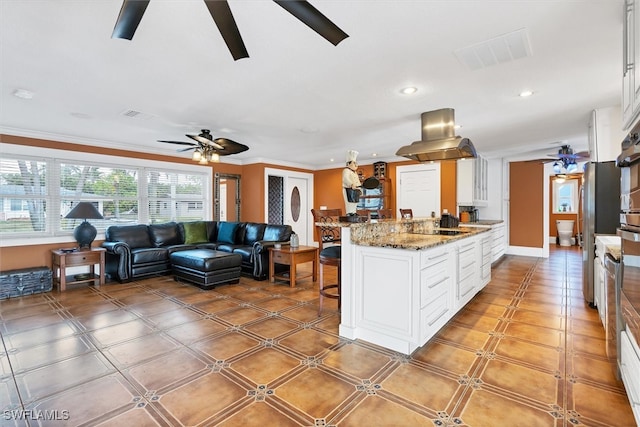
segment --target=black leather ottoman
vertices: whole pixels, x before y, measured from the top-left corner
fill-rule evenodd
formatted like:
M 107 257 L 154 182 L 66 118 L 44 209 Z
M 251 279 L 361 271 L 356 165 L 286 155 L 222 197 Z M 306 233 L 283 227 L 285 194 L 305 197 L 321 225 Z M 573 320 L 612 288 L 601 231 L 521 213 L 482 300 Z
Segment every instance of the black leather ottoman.
M 241 255 L 208 249 L 194 249 L 174 252 L 170 256 L 175 281 L 176 280 L 182 279 L 195 284 L 204 289 L 211 289 L 217 285 L 231 283 L 238 283 L 240 278 L 242 257 Z

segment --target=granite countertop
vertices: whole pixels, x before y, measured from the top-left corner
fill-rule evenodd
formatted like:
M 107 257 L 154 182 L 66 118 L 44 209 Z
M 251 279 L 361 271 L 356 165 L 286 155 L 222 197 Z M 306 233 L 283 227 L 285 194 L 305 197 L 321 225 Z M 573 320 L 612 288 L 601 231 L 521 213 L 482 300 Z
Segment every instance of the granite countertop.
M 478 225 L 489 226 L 499 224 L 505 222 L 502 220 L 478 220 L 480 221 L 471 222 L 465 223 L 467 222 L 460 222 L 461 225 L 466 225 L 471 226 Z
M 465 227 L 463 223 L 459 228 L 439 228 L 435 227 L 436 218 L 414 218 L 412 219 L 393 219 L 356 223 L 341 222 L 325 223 L 316 223 L 316 225 L 326 227 L 348 227 L 351 232 L 351 243 L 362 246 L 404 249 L 413 250 L 420 250 L 444 244 L 482 233 L 490 231 L 488 226 L 483 227 L 473 226 Z M 454 235 L 437 233 L 441 231 L 447 233 L 460 232 Z M 503 221 L 496 221 L 497 224 Z
M 362 246 L 366 246 L 413 250 L 422 250 L 444 244 L 489 231 L 489 229 L 483 228 L 473 228 L 462 227 L 454 229 L 434 229 L 434 232 L 441 231 L 458 231 L 462 233 L 455 235 L 447 235 L 424 233 L 416 233 L 406 232 L 392 233 L 384 235 L 364 235 L 357 237 L 352 236 L 352 243 Z
M 621 260 L 621 249 L 620 245 L 616 245 L 607 244 L 605 247 L 606 253 L 610 253 L 614 258 L 617 262 Z

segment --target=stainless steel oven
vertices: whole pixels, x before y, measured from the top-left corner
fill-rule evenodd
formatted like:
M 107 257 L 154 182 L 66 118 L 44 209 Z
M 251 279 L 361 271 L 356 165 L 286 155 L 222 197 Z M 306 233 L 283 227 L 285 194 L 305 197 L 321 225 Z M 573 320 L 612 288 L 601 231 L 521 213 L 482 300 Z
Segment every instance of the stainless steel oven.
M 621 272 L 622 276 L 621 285 L 621 312 L 626 328 L 636 339 L 636 341 L 640 341 L 640 227 L 636 227 L 626 224 L 621 226 L 618 232 L 621 238 Z M 633 216 L 640 220 L 640 214 L 630 214 L 626 213 L 623 217 Z
M 636 342 L 640 342 L 640 137 L 638 132 L 636 128 L 622 143 L 623 150 L 616 163 L 621 169 L 621 200 L 620 227 L 616 232 L 621 238 L 621 258 L 620 273 L 622 277 L 620 287 L 620 311 L 623 323 L 623 328 L 634 337 Z

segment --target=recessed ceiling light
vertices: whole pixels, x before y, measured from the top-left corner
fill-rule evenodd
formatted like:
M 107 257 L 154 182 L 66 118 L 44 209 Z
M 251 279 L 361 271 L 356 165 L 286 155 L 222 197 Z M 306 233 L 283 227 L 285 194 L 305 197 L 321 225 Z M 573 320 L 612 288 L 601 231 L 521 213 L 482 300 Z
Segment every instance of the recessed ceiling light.
M 72 115 L 74 117 L 82 119 L 90 119 L 91 117 L 91 116 L 85 113 L 77 112 L 71 112 L 70 115 Z
M 19 98 L 26 99 L 32 99 L 34 95 L 34 93 L 25 89 L 16 89 L 13 93 L 13 95 Z
M 519 96 L 522 97 L 528 97 L 532 95 L 533 95 L 533 91 L 527 90 L 520 92 Z
M 416 93 L 419 90 L 415 87 L 406 87 L 402 89 L 401 90 L 400 92 L 407 95 Z
M 458 129 L 462 128 L 462 125 L 460 125 L 456 124 L 455 126 L 454 124 L 454 129 L 458 130 Z
M 372 153 L 372 157 L 377 157 L 377 153 Z
M 335 161 L 333 157 L 332 159 L 331 157 L 330 162 L 334 162 Z

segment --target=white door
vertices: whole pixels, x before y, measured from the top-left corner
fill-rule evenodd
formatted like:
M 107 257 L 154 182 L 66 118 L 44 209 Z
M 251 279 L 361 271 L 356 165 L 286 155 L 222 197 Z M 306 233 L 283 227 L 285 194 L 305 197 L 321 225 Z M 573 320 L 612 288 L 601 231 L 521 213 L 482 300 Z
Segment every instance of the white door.
M 308 225 L 311 220 L 310 218 L 311 214 L 308 198 L 309 191 L 308 190 L 309 181 L 307 179 L 289 176 L 285 178 L 285 207 L 284 212 L 285 218 L 285 224 L 291 225 L 294 232 L 298 234 L 300 245 L 308 245 Z
M 396 168 L 397 196 L 396 205 L 398 209 L 412 209 L 414 217 L 429 217 L 433 211 L 436 216 L 440 216 L 440 163 L 433 163 L 416 165 L 402 166 Z
M 282 180 L 278 187 L 277 194 L 271 198 L 276 206 L 271 207 L 278 213 L 276 217 L 281 216 L 283 224 L 291 225 L 292 229 L 298 236 L 300 245 L 311 245 L 313 242 L 313 221 L 311 213 L 311 209 L 313 204 L 313 174 L 276 169 L 269 168 L 265 168 L 265 211 L 265 218 L 270 218 L 269 205 L 270 196 L 269 193 L 269 177 L 278 177 Z

